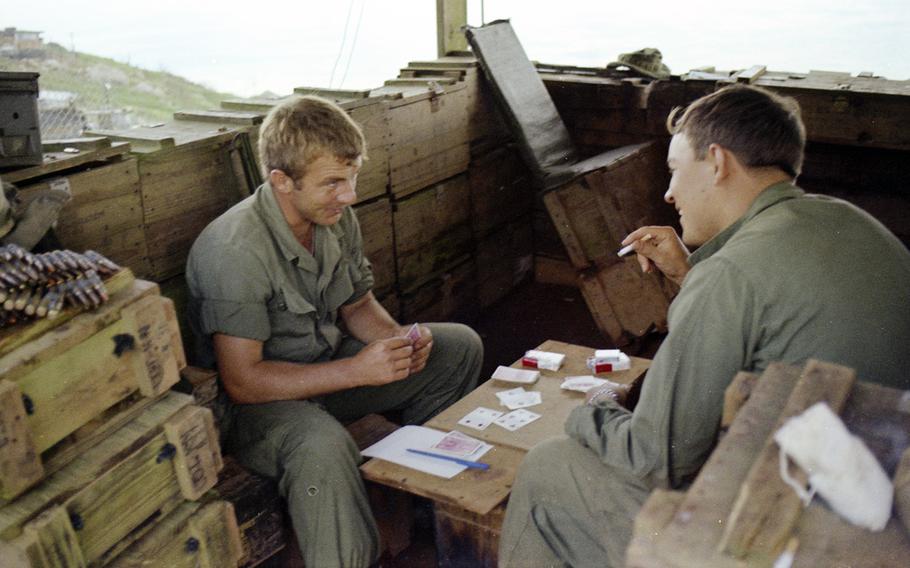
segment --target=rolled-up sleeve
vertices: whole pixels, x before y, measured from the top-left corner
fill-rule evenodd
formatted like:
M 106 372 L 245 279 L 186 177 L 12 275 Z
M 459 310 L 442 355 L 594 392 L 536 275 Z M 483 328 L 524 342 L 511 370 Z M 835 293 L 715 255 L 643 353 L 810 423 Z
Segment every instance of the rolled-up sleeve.
M 734 376 L 751 358 L 751 350 L 761 330 L 755 328 L 756 293 L 739 269 L 724 259 L 708 259 L 692 269 L 669 313 L 669 333 L 654 359 L 645 378 L 640 399 L 634 411 L 630 412 L 611 401 L 596 407 L 584 406 L 574 409 L 566 422 L 566 432 L 599 455 L 604 462 L 623 469 L 658 486 L 678 487 L 687 483 L 698 471 L 715 445 L 723 406 L 724 391 Z

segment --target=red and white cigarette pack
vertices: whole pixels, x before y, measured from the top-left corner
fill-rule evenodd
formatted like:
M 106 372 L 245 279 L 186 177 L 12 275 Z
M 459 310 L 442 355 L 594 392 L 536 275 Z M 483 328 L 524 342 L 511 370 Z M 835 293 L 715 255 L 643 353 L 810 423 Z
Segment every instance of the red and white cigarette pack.
M 521 360 L 522 366 L 553 371 L 558 371 L 562 364 L 565 358 L 565 354 L 535 350 L 528 350 Z
M 587 366 L 593 373 L 603 373 L 616 371 L 627 370 L 631 368 L 631 360 L 629 356 L 617 349 L 605 349 L 603 350 L 595 350 L 595 354 L 587 359 Z

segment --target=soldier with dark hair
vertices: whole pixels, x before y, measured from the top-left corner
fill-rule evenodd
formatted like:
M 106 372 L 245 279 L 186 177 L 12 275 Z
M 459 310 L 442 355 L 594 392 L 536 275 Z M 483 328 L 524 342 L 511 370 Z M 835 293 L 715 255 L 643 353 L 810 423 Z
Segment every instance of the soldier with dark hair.
M 633 246 L 643 270 L 658 270 L 682 286 L 668 313 L 669 333 L 652 361 L 634 412 L 622 407 L 624 393 L 611 387 L 591 389 L 586 404 L 573 410 L 565 426 L 567 436 L 549 440 L 531 450 L 523 462 L 511 494 L 500 545 L 501 566 L 621 566 L 632 534 L 633 519 L 654 488 L 684 489 L 692 482 L 717 442 L 725 389 L 738 371 L 759 373 L 775 360 L 799 365 L 811 357 L 853 367 L 860 379 L 903 389 L 910 388 L 907 347 L 910 343 L 910 252 L 899 240 L 869 214 L 842 200 L 805 193 L 793 184 L 802 164 L 805 132 L 796 102 L 755 87 L 735 86 L 707 95 L 667 120 L 672 137 L 667 160 L 672 176 L 665 198 L 680 214 L 682 238 L 671 227 L 639 227 L 622 244 Z

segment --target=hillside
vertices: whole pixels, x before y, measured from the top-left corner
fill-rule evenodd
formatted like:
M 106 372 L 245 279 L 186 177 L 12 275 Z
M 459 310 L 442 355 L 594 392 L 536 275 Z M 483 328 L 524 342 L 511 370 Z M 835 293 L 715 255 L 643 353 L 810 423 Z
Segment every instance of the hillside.
M 99 56 L 70 51 L 55 43 L 48 43 L 40 50 L 31 51 L 28 58 L 16 58 L 0 55 L 0 69 L 11 71 L 30 71 L 40 73 L 39 82 L 42 112 L 42 131 L 46 125 L 45 110 L 54 109 L 46 116 L 79 113 L 80 119 L 92 128 L 120 127 L 164 121 L 172 118 L 173 112 L 178 110 L 218 108 L 220 101 L 233 95 L 215 91 L 167 72 L 147 70 Z

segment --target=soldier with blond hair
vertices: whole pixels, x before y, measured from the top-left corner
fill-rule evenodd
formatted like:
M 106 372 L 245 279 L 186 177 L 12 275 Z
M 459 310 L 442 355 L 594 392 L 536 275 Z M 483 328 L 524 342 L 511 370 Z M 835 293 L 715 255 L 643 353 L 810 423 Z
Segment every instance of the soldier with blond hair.
M 259 146 L 267 181 L 250 196 L 216 219 L 200 234 L 189 255 L 186 277 L 190 292 L 190 322 L 194 332 L 196 364 L 218 368 L 222 388 L 229 398 L 223 426 L 227 450 L 249 469 L 278 480 L 307 566 L 368 566 L 379 556 L 378 532 L 358 469 L 362 457 L 343 424 L 371 413 L 396 411 L 406 424 L 421 424 L 474 388 L 482 360 L 482 344 L 477 334 L 464 325 L 443 323 L 419 325 L 420 338 L 406 338 L 408 328 L 397 323 L 371 293 L 374 280 L 352 204 L 356 201 L 356 180 L 367 153 L 361 130 L 340 107 L 322 98 L 307 95 L 274 107 L 261 126 Z

